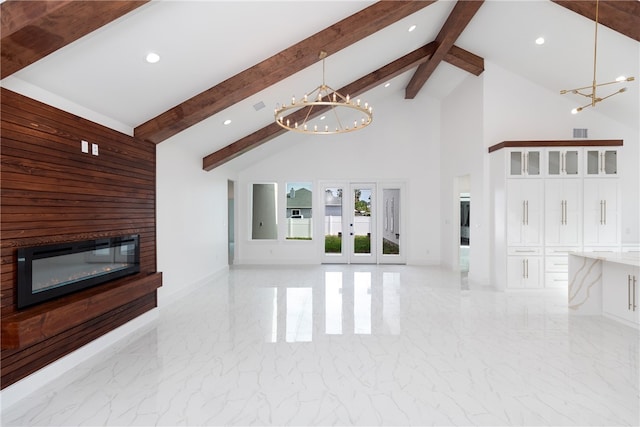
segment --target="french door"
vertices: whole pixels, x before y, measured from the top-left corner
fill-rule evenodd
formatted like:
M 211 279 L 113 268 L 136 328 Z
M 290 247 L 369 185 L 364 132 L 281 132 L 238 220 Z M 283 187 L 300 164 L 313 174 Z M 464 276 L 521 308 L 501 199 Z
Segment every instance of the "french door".
M 323 232 L 318 234 L 324 236 L 324 245 L 322 257 L 322 263 L 378 263 L 377 253 L 376 218 L 376 185 L 372 183 L 336 183 L 322 185 L 324 228 Z

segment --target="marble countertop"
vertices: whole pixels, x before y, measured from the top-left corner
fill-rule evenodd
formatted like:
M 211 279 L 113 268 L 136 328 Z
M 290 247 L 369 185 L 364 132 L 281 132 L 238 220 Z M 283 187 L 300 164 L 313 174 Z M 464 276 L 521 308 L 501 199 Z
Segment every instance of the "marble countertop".
M 569 252 L 569 255 L 579 256 L 582 257 L 600 260 L 616 263 L 634 266 L 635 267 L 640 267 L 640 254 L 632 252 Z

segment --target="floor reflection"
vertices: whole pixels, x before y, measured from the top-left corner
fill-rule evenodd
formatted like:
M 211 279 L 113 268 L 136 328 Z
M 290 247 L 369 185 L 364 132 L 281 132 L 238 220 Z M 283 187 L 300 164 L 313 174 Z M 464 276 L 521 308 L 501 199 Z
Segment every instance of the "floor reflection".
M 389 334 L 398 335 L 401 331 L 400 272 L 386 272 L 356 271 L 347 273 L 340 271 L 326 271 L 323 278 L 324 282 L 318 282 L 310 286 L 303 284 L 296 286 L 273 286 L 261 288 L 259 292 L 260 298 L 251 297 L 245 300 L 237 301 L 238 295 L 234 297 L 235 302 L 231 308 L 232 324 L 239 325 L 244 324 L 240 320 L 250 312 L 259 313 L 260 320 L 254 326 L 262 330 L 260 334 L 268 342 L 310 342 L 317 336 Z

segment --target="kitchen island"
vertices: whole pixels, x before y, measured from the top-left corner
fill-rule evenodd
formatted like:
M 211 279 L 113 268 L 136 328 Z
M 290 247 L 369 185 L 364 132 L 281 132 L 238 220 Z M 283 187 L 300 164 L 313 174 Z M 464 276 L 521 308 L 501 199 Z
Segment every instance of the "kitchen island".
M 636 253 L 614 252 L 571 252 L 569 256 L 569 271 L 568 304 L 570 314 L 581 315 L 601 315 L 633 327 L 640 329 L 640 303 L 640 254 Z

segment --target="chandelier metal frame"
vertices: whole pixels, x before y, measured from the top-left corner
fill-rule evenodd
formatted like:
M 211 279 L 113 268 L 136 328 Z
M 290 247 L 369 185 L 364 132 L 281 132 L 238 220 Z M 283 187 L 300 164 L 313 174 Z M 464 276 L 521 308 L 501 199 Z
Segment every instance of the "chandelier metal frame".
M 559 94 L 565 94 L 569 93 L 583 96 L 590 99 L 590 102 L 580 107 L 575 108 L 572 113 L 577 113 L 588 107 L 595 107 L 596 104 L 617 94 L 625 92 L 628 88 L 624 87 L 602 98 L 596 95 L 596 88 L 604 86 L 627 82 L 635 81 L 635 77 L 627 77 L 623 79 L 597 84 L 596 80 L 597 60 L 598 25 L 599 13 L 599 0 L 596 0 L 595 19 L 594 49 L 593 62 L 593 80 L 591 85 L 567 90 L 561 90 Z M 591 89 L 590 93 L 583 91 Z
M 347 93 L 346 97 L 325 83 L 325 59 L 327 55 L 327 51 L 321 51 L 318 58 L 322 60 L 322 84 L 306 94 L 298 102 L 294 96 L 290 103 L 284 103 L 275 108 L 274 115 L 276 123 L 284 129 L 305 134 L 318 134 L 323 135 L 345 133 L 362 129 L 372 123 L 372 107 L 366 102 L 362 103 L 360 99 L 353 100 Z M 308 123 L 314 118 L 327 110 L 332 110 L 328 115 L 333 116 L 335 122 L 331 125 L 318 126 L 317 124 L 312 126 Z M 347 124 L 340 116 L 343 109 L 349 109 L 361 113 L 359 117 L 351 123 L 351 118 Z

